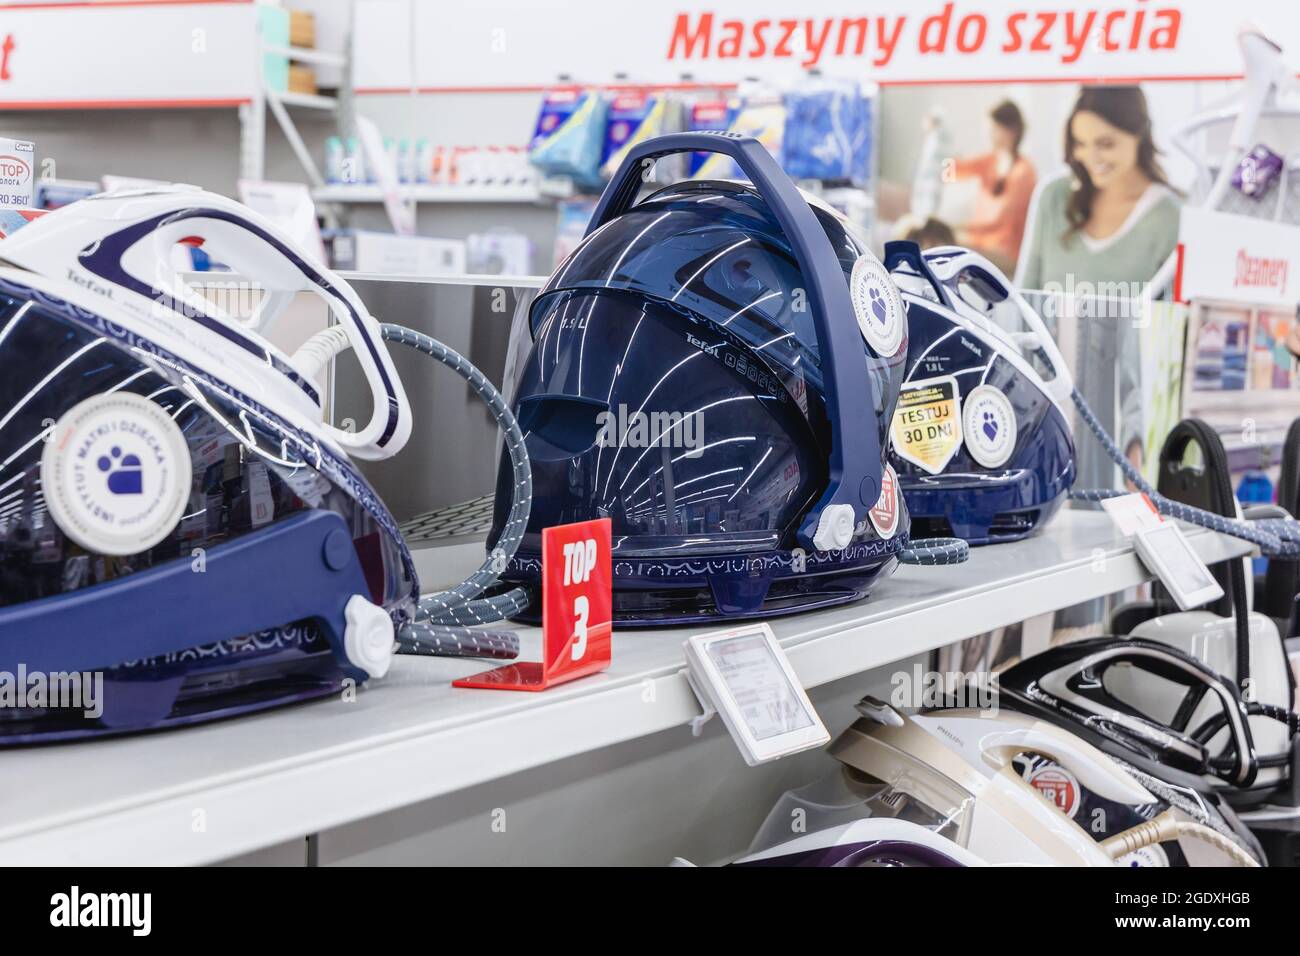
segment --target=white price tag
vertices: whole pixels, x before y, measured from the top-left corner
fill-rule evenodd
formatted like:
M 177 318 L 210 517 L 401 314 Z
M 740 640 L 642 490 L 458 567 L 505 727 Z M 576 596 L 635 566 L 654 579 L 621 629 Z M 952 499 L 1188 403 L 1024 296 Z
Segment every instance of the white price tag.
M 1193 550 L 1178 526 L 1171 522 L 1165 522 L 1156 527 L 1139 529 L 1134 536 L 1135 549 L 1145 565 L 1155 574 L 1174 597 L 1180 609 L 1186 611 L 1222 597 L 1224 592 L 1198 554 Z
M 758 623 L 692 637 L 683 643 L 694 686 L 721 715 L 746 762 L 751 766 L 828 743 L 829 734 L 795 675 L 786 655 L 768 624 Z
M 1114 498 L 1104 499 L 1100 502 L 1104 511 L 1110 516 L 1121 533 L 1126 537 L 1130 537 L 1142 529 L 1159 527 L 1163 520 L 1148 498 L 1143 493 L 1132 493 Z

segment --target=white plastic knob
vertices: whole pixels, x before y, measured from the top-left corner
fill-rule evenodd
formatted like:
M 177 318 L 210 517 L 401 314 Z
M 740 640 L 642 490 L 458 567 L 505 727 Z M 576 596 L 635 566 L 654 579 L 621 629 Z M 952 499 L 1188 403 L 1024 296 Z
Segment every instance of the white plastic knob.
M 344 650 L 350 662 L 363 670 L 372 678 L 382 678 L 390 668 L 395 648 L 395 640 L 393 623 L 387 612 L 360 595 L 354 595 L 345 607 L 346 629 L 344 639 Z
M 813 538 L 813 544 L 820 551 L 840 550 L 846 547 L 852 539 L 855 526 L 855 516 L 852 506 L 845 504 L 828 505 L 820 515 L 817 530 Z

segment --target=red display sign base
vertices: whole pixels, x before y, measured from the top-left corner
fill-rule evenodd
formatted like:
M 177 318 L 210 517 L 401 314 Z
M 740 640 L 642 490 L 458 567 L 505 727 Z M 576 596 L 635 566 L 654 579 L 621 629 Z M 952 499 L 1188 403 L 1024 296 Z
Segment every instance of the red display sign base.
M 454 681 L 456 687 L 526 691 L 537 691 L 603 670 L 611 664 L 612 605 L 611 524 L 607 518 L 543 529 L 542 539 L 543 617 L 543 660 L 517 662 Z

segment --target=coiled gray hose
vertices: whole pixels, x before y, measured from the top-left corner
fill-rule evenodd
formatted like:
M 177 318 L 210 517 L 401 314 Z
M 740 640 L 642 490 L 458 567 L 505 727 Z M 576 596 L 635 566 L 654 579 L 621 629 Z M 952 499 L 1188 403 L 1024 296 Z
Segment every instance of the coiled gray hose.
M 528 605 L 528 593 L 518 588 L 486 599 L 479 596 L 496 582 L 518 547 L 527 524 L 532 500 L 531 471 L 522 433 L 499 392 L 473 364 L 442 342 L 403 326 L 385 324 L 381 326 L 382 339 L 410 347 L 446 365 L 466 380 L 488 407 L 504 434 L 512 463 L 514 480 L 512 506 L 497 547 L 472 575 L 452 589 L 421 599 L 413 620 L 400 627 L 397 636 L 398 653 L 431 656 L 510 659 L 518 656 L 519 642 L 517 635 L 509 631 L 470 630 L 471 626 L 493 622 L 519 613 Z M 293 357 L 301 369 L 311 376 L 352 345 L 344 329 L 334 325 L 314 335 Z
M 403 625 L 398 634 L 398 653 L 420 656 L 488 658 L 510 660 L 519 655 L 519 638 L 514 632 L 493 630 L 472 630 L 461 626 L 449 627 L 416 620 Z
M 441 362 L 461 376 L 488 407 L 504 435 L 513 470 L 512 506 L 496 546 L 476 571 L 450 590 L 422 598 L 414 622 L 399 633 L 399 652 L 428 653 L 431 645 L 444 657 L 452 639 L 480 633 L 451 630 L 494 622 L 520 613 L 529 603 L 528 593 L 520 587 L 485 599 L 479 596 L 496 582 L 517 550 L 526 528 L 532 501 L 531 470 L 523 437 L 517 422 L 498 390 L 470 361 L 438 340 L 403 326 L 385 323 L 380 326 L 384 340 L 412 348 Z M 471 656 L 514 657 L 518 651 L 518 639 L 508 632 L 496 632 L 494 638 L 513 638 L 513 653 L 503 654 L 499 644 L 488 647 L 496 653 L 483 654 L 481 650 Z
M 899 554 L 899 561 L 904 564 L 933 566 L 958 564 L 968 560 L 970 550 L 969 545 L 965 540 L 957 538 L 930 538 L 913 540 Z
M 1082 419 L 1131 483 L 1146 495 L 1161 513 L 1203 527 L 1257 544 L 1266 557 L 1300 558 L 1300 523 L 1293 519 L 1269 519 L 1253 522 L 1239 521 L 1171 500 L 1161 495 L 1150 485 L 1109 436 L 1079 391 L 1075 388 L 1072 392 L 1072 399 Z M 1124 492 L 1112 489 L 1089 489 L 1073 491 L 1071 498 L 1096 502 L 1103 499 L 1122 496 Z

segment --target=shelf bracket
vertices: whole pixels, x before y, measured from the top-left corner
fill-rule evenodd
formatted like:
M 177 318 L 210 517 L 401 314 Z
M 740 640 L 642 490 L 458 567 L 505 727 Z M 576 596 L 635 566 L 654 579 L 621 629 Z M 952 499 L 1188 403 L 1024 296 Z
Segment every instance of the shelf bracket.
M 690 725 L 692 736 L 699 737 L 705 725 L 718 714 L 709 697 L 698 685 L 689 668 L 683 668 L 679 673 L 684 676 L 702 710 L 701 714 L 690 719 Z

